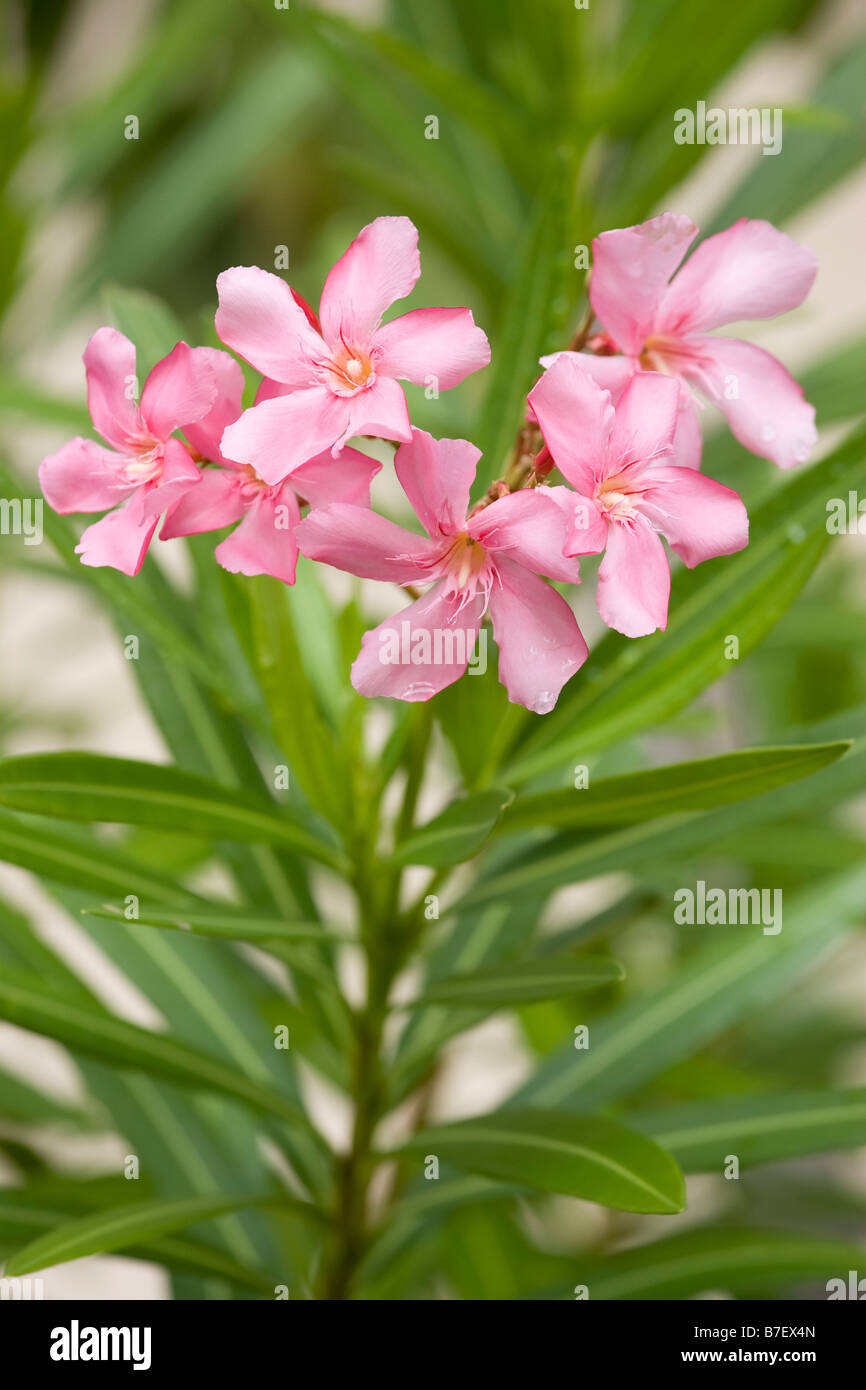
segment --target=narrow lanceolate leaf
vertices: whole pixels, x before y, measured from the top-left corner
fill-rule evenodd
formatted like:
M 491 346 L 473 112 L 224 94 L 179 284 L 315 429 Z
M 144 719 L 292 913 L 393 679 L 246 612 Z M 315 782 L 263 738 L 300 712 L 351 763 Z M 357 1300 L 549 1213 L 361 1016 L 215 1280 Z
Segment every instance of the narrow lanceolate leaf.
M 823 883 L 786 904 L 782 929 L 778 935 L 765 935 L 760 925 L 744 928 L 694 928 L 704 933 L 726 932 L 724 939 L 710 935 L 671 976 L 655 988 L 627 1000 L 590 1027 L 588 1050 L 576 1050 L 570 1037 L 548 1057 L 513 1098 L 515 1105 L 563 1106 L 591 1111 L 637 1089 L 642 1083 L 676 1061 L 687 1056 L 769 998 L 773 998 L 822 954 L 842 939 L 849 924 L 860 916 L 866 888 L 866 871 L 862 868 Z
M 29 1085 L 20 1078 L 0 1069 L 0 1116 L 7 1122 L 30 1124 L 54 1123 L 59 1122 L 72 1124 L 77 1128 L 93 1129 L 96 1125 L 94 1115 L 73 1105 L 69 1105 Z
M 404 1146 L 401 1153 L 431 1154 L 461 1170 L 528 1187 L 576 1196 L 622 1210 L 671 1214 L 683 1209 L 685 1202 L 683 1177 L 674 1159 L 654 1143 L 622 1125 L 603 1118 L 549 1110 L 531 1109 L 499 1112 L 421 1131 Z
M 0 804 L 21 811 L 72 820 L 147 825 L 200 836 L 285 846 L 327 863 L 341 863 L 334 846 L 282 810 L 239 789 L 224 787 L 178 768 L 89 753 L 67 752 L 5 759 L 0 764 Z
M 537 359 L 555 345 L 550 340 L 555 305 L 561 303 L 568 277 L 574 282 L 575 275 L 568 249 L 570 245 L 568 225 L 569 179 L 574 177 L 568 155 L 562 150 L 557 156 L 526 231 L 516 263 L 500 332 L 492 335 L 493 361 L 476 441 L 483 452 L 474 488 L 478 494 L 503 472 L 516 435 L 526 419 L 526 395 L 541 371 Z
M 134 860 L 117 851 L 112 845 L 87 837 L 34 825 L 0 810 L 0 861 L 16 865 L 51 881 L 105 894 L 115 894 L 121 899 L 132 893 L 142 900 L 179 905 L 194 902 L 194 896 L 181 886 L 144 868 Z
M 850 748 L 850 741 L 741 750 L 718 756 L 601 779 L 580 790 L 559 790 L 515 800 L 506 810 L 496 829 L 505 832 L 540 826 L 563 828 L 616 824 L 632 824 L 678 812 L 706 810 L 737 802 L 807 776 L 841 757 Z
M 722 1171 L 729 1155 L 735 1154 L 743 1167 L 789 1158 L 866 1145 L 866 1087 L 832 1091 L 794 1091 L 787 1093 L 727 1097 L 628 1116 L 629 1123 L 673 1153 L 685 1171 Z
M 278 1192 L 243 1196 L 216 1195 L 167 1201 L 154 1200 L 102 1211 L 64 1223 L 51 1232 L 32 1241 L 7 1261 L 5 1274 L 12 1276 L 21 1275 L 96 1253 L 106 1253 L 153 1241 L 192 1224 L 253 1207 L 271 1207 L 290 1210 L 302 1217 L 316 1220 L 317 1212 L 311 1205 Z
M 490 834 L 512 794 L 508 790 L 492 789 L 454 802 L 433 820 L 400 843 L 392 855 L 392 862 L 401 865 L 412 864 L 441 867 L 463 862 L 475 854 Z
M 136 924 L 162 929 L 187 931 L 194 935 L 211 936 L 227 940 L 263 942 L 271 940 L 288 943 L 331 940 L 338 939 L 337 934 L 328 930 L 318 923 L 301 921 L 295 922 L 238 912 L 202 911 L 159 911 L 148 909 L 144 916 L 134 918 Z M 124 923 L 128 920 L 118 908 L 107 904 L 83 910 L 83 915 Z
M 549 956 L 544 958 L 517 961 L 447 978 L 432 985 L 410 1004 L 412 1008 L 435 1004 L 446 1005 L 469 1005 L 490 1008 L 559 998 L 622 980 L 625 972 L 620 964 L 612 959 L 600 957 Z
M 245 1103 L 255 1110 L 295 1123 L 307 1123 L 300 1108 L 277 1090 L 251 1080 L 220 1061 L 165 1034 L 153 1033 L 117 1018 L 45 990 L 38 979 L 28 983 L 19 978 L 0 980 L 0 1019 L 60 1041 L 72 1050 L 116 1068 L 140 1071 L 198 1090 L 213 1090 Z
M 636 1248 L 627 1249 L 602 1259 L 591 1259 L 575 1266 L 575 1283 L 587 1286 L 590 1300 L 683 1298 L 711 1290 L 723 1290 L 738 1294 L 781 1288 L 806 1279 L 847 1279 L 848 1269 L 863 1268 L 866 1251 L 851 1244 L 775 1230 L 713 1229 L 702 1227 Z M 573 1299 L 572 1289 L 562 1295 Z

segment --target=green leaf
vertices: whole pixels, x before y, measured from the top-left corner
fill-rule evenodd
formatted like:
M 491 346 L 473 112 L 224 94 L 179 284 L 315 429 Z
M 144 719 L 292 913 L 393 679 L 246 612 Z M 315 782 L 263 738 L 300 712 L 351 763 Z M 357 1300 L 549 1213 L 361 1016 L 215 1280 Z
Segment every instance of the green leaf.
M 287 922 L 277 918 L 259 916 L 236 909 L 232 911 L 159 911 L 148 908 L 143 916 L 134 919 L 136 925 L 187 931 L 193 934 L 235 941 L 266 942 L 270 940 L 287 943 L 304 942 L 341 939 L 339 935 L 316 922 Z M 129 921 L 118 908 L 111 905 L 82 909 L 85 915 L 129 925 Z
M 593 781 L 584 789 L 555 791 L 518 799 L 508 807 L 496 830 L 507 833 L 537 826 L 565 828 L 614 824 L 632 824 L 678 812 L 703 810 L 740 801 L 815 772 L 843 755 L 851 746 L 850 740 L 825 743 L 738 750 L 724 755 L 664 766 Z
M 155 1200 L 98 1212 L 65 1223 L 48 1234 L 35 1239 L 8 1260 L 6 1266 L 6 1276 L 19 1276 L 96 1253 L 109 1253 L 132 1245 L 145 1244 L 195 1223 L 240 1210 L 256 1207 L 271 1207 L 290 1210 L 299 1216 L 315 1219 L 318 1214 L 315 1208 L 283 1193 L 263 1193 L 239 1197 L 216 1194 L 170 1201 Z
M 47 992 L 38 981 L 17 977 L 0 980 L 0 1017 L 20 1027 L 52 1038 L 77 1052 L 116 1068 L 137 1070 L 198 1090 L 212 1090 L 239 1100 L 259 1112 L 274 1115 L 290 1123 L 307 1125 L 306 1117 L 297 1105 L 274 1088 L 254 1081 L 207 1054 L 190 1047 L 169 1035 L 151 1032 L 64 996 Z
M 740 659 L 755 646 L 789 606 L 815 568 L 830 541 L 826 528 L 826 498 L 847 495 L 847 490 L 861 483 L 866 459 L 866 432 L 852 436 L 828 457 L 774 490 L 767 503 L 752 512 L 750 545 L 743 551 L 677 575 L 673 585 L 667 631 L 632 641 L 611 634 L 562 695 L 556 710 L 521 735 L 515 758 L 504 774 L 509 784 L 551 769 L 568 769 L 576 759 L 670 717 L 733 666 L 725 654 L 727 636 L 738 636 Z
M 548 956 L 541 959 L 519 960 L 444 979 L 429 986 L 409 1007 L 415 1008 L 433 1004 L 457 1006 L 464 1005 L 498 1008 L 510 1005 L 559 998 L 622 980 L 625 973 L 621 965 L 612 959 L 602 957 Z
M 866 1145 L 866 1086 L 842 1090 L 806 1091 L 726 1097 L 628 1116 L 628 1123 L 648 1135 L 673 1154 L 686 1172 L 722 1171 L 728 1154 L 736 1154 L 743 1167 L 777 1160 Z
M 125 1194 L 117 1189 L 117 1184 L 131 1186 L 120 1179 L 110 1185 L 101 1180 L 52 1180 L 40 1180 L 25 1187 L 0 1190 L 0 1257 L 21 1249 L 21 1240 L 33 1241 L 67 1223 L 74 1213 L 97 1208 L 103 1210 L 124 1200 Z M 211 1281 L 216 1280 L 273 1298 L 274 1279 L 263 1271 L 241 1262 L 215 1246 L 187 1237 L 165 1236 L 144 1244 L 123 1247 L 125 1256 L 162 1264 L 170 1269 Z
M 866 886 L 866 870 L 861 869 L 821 884 L 786 907 L 782 932 L 775 936 L 764 936 L 760 928 L 702 928 L 724 934 L 693 950 L 687 961 L 657 987 L 625 1001 L 590 1026 L 590 1048 L 576 1051 L 570 1038 L 544 1061 L 530 1080 L 512 1097 L 515 1105 L 563 1106 L 591 1111 L 633 1091 L 672 1063 L 690 1054 L 795 980 L 810 964 L 844 936 L 849 923 L 860 915 Z
M 191 260 L 199 243 L 213 231 L 214 217 L 240 203 L 251 181 L 278 149 L 285 158 L 287 144 L 299 142 L 326 97 L 325 84 L 313 54 L 283 43 L 273 44 L 233 71 L 233 82 L 223 86 L 219 101 L 208 103 L 160 159 L 153 160 L 139 171 L 87 275 L 81 279 L 82 294 L 94 283 L 121 275 L 136 280 L 169 256 L 177 268 Z
M 147 292 L 118 285 L 107 285 L 102 291 L 102 300 L 105 310 L 114 326 L 134 343 L 136 348 L 136 372 L 140 390 L 154 365 L 170 353 L 176 344 L 184 338 L 183 327 L 172 311 L 162 300 Z
M 278 581 L 261 576 L 249 584 L 254 656 L 258 676 L 265 694 L 278 744 L 309 801 L 335 825 L 344 825 L 350 821 L 350 779 L 334 758 L 334 735 L 319 706 L 302 657 L 301 646 L 293 619 L 291 593 Z
M 0 761 L 0 804 L 31 813 L 75 820 L 145 825 L 202 836 L 287 846 L 333 866 L 342 863 L 334 848 L 282 810 L 239 789 L 224 787 L 178 768 L 89 753 L 64 752 L 11 758 Z
M 117 894 L 122 898 L 132 893 L 142 899 L 169 904 L 189 903 L 195 900 L 192 894 L 178 885 L 146 870 L 133 859 L 120 853 L 111 845 L 97 841 L 94 837 L 69 834 L 39 826 L 5 812 L 0 812 L 0 860 L 26 869 L 40 877 L 107 895 Z
M 444 867 L 463 862 L 473 856 L 487 839 L 504 808 L 511 801 L 512 792 L 500 789 L 492 789 L 454 802 L 430 822 L 411 834 L 397 846 L 391 858 L 392 863 L 403 866 L 413 864 L 435 867 Z
M 621 1251 L 602 1259 L 590 1259 L 575 1265 L 575 1282 L 587 1286 L 590 1299 L 657 1299 L 686 1298 L 711 1290 L 726 1290 L 737 1294 L 762 1293 L 768 1287 L 783 1287 L 808 1279 L 826 1281 L 833 1277 L 846 1279 L 849 1268 L 862 1268 L 866 1250 L 838 1240 L 822 1239 L 777 1230 L 717 1229 L 702 1227 L 645 1245 Z
M 655 1144 L 619 1124 L 603 1118 L 549 1110 L 508 1110 L 422 1130 L 405 1144 L 399 1152 L 424 1156 L 432 1154 L 462 1170 L 542 1190 L 567 1194 L 626 1211 L 671 1214 L 682 1210 L 685 1204 L 684 1179 L 674 1160 Z
M 528 226 L 510 282 L 511 288 L 504 309 L 501 330 L 492 334 L 493 362 L 476 439 L 482 454 L 474 487 L 477 497 L 496 478 L 502 476 L 517 433 L 526 420 L 526 395 L 541 372 L 538 358 L 555 345 L 552 340 L 554 306 L 561 305 L 560 289 L 567 273 L 580 280 L 570 261 L 567 221 L 572 174 L 567 153 L 560 151 L 555 160 Z
M 0 1117 L 6 1122 L 22 1123 L 27 1125 L 60 1122 L 91 1130 L 97 1125 L 93 1114 L 75 1106 L 67 1104 L 28 1084 L 13 1074 L 0 1070 Z

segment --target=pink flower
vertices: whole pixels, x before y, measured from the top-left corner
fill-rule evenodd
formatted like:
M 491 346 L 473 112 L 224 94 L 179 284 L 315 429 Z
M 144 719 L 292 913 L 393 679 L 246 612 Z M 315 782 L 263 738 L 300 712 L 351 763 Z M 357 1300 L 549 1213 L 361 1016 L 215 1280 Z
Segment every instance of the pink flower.
M 255 267 L 234 267 L 218 276 L 219 307 L 215 322 L 221 340 L 271 380 L 261 399 L 225 432 L 223 452 L 237 462 L 250 464 L 269 485 L 282 481 L 292 470 L 328 449 L 335 457 L 349 438 L 364 434 L 407 443 L 412 437 L 406 402 L 398 378 L 420 384 L 433 376 L 439 389 L 450 388 L 490 361 L 489 343 L 467 308 L 417 309 L 382 325 L 382 315 L 393 302 L 409 294 L 421 273 L 416 228 L 407 217 L 381 217 L 365 227 L 328 274 L 321 297 L 321 322 L 281 278 Z
M 201 418 L 211 407 L 217 390 L 211 365 L 200 349 L 192 349 L 182 342 L 154 367 L 144 385 L 139 406 L 135 401 L 135 347 L 124 335 L 107 326 L 93 334 L 84 354 L 90 414 L 95 427 L 109 447 L 78 437 L 42 462 L 38 473 L 47 503 L 59 514 L 113 510 L 84 531 L 76 551 L 87 566 L 111 566 L 131 576 L 138 573 L 161 514 L 191 488 L 199 484 L 200 472 L 183 443 L 172 435 L 175 430 Z
M 433 582 L 431 589 L 405 609 L 366 634 L 351 673 L 355 689 L 364 696 L 385 695 L 411 701 L 426 700 L 464 674 L 488 606 L 499 651 L 499 675 L 512 701 L 543 714 L 552 708 L 563 685 L 585 661 L 588 650 L 569 605 L 538 574 L 565 581 L 579 582 L 578 562 L 562 556 L 568 529 L 567 489 L 543 487 L 507 495 L 467 516 L 470 491 L 480 453 L 469 441 L 434 438 L 414 429 L 411 442 L 401 445 L 394 460 L 398 478 L 427 534 L 424 538 L 370 511 L 344 504 L 316 508 L 295 530 L 301 553 L 359 576 L 405 584 Z
M 724 231 L 706 238 L 682 268 L 676 270 L 699 230 L 686 216 L 667 213 L 633 227 L 605 232 L 594 239 L 590 295 L 592 308 L 605 329 L 603 352 L 618 351 L 623 357 L 579 353 L 580 362 L 616 399 L 628 379 L 638 370 L 664 371 L 679 379 L 682 389 L 676 445 L 677 463 L 700 466 L 701 433 L 688 388 L 693 386 L 722 410 L 736 438 L 752 452 L 786 469 L 804 461 L 815 443 L 814 408 L 804 401 L 802 389 L 773 355 L 740 339 L 707 335 L 707 331 L 741 319 L 768 319 L 799 305 L 810 290 L 817 272 L 816 256 L 765 221 L 741 219 Z M 559 354 L 541 360 L 548 366 Z
M 287 481 L 269 486 L 249 465 L 239 465 L 223 457 L 219 444 L 225 427 L 241 415 L 244 380 L 240 366 L 226 353 L 204 348 L 198 351 L 208 355 L 217 385 L 217 397 L 206 417 L 186 429 L 187 437 L 200 457 L 226 465 L 203 470 L 200 484 L 185 495 L 170 509 L 159 536 L 162 540 L 219 529 L 239 521 L 240 525 L 216 547 L 215 555 L 222 568 L 246 575 L 269 574 L 289 584 L 294 584 L 298 552 L 294 534 L 303 501 L 315 506 L 338 501 L 368 506 L 370 482 L 382 465 L 352 448 L 345 449 L 337 467 L 327 452 L 298 467 Z
M 658 373 L 643 372 L 631 378 L 614 410 L 611 398 L 582 368 L 580 354 L 562 354 L 530 392 L 530 401 L 553 459 L 579 496 L 571 499 L 572 518 L 564 554 L 572 555 L 606 551 L 598 575 L 597 605 L 604 623 L 633 638 L 666 626 L 670 581 L 668 561 L 657 533 L 661 532 L 689 568 L 711 557 L 733 553 L 748 544 L 748 517 L 739 495 L 698 471 L 671 463 L 677 419 L 679 390 L 675 381 Z

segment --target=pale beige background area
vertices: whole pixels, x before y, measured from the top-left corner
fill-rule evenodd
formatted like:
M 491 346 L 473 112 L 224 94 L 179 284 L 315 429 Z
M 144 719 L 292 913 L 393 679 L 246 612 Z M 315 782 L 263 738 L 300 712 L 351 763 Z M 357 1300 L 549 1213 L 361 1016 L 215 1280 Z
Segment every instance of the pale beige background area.
M 0 595 L 0 705 L 22 715 L 22 728 L 9 739 L 10 752 L 75 746 L 159 761 L 166 753 L 141 704 L 115 635 L 86 594 L 41 577 L 5 579 Z M 822 269 L 813 293 L 802 308 L 781 322 L 747 326 L 743 334 L 779 354 L 793 369 L 862 332 L 866 317 L 863 247 L 866 224 L 866 172 L 862 169 L 786 229 L 816 251 Z M 46 305 L 81 264 L 103 212 L 97 202 L 66 214 L 62 224 L 45 215 L 28 254 L 28 274 L 8 330 L 20 354 L 20 370 L 37 384 L 68 394 L 83 392 L 82 347 L 100 321 L 96 311 L 84 313 L 57 339 L 45 337 Z M 863 8 L 855 0 L 831 8 L 801 37 L 771 43 L 752 55 L 710 101 L 724 106 L 801 100 L 826 53 L 837 48 L 841 36 L 862 26 Z M 147 0 L 91 0 L 66 46 L 54 80 L 54 100 L 107 80 L 134 46 L 152 8 Z M 440 1114 L 457 1115 L 492 1105 L 522 1076 L 528 1063 L 508 1022 L 496 1018 L 461 1039 L 451 1049 L 446 1077 L 439 1091 Z M 32 911 L 45 935 L 120 1014 L 142 1024 L 160 1024 L 150 1005 L 22 872 L 0 868 L 2 892 Z M 58 1267 L 44 1274 L 47 1298 L 160 1298 L 168 1296 L 168 1281 L 160 1269 L 129 1260 L 98 1257 Z M 698 174 L 667 203 L 701 224 L 761 153 L 743 148 L 721 148 L 711 153 Z M 79 1090 L 77 1071 L 60 1048 L 0 1023 L 2 1063 L 61 1095 Z M 42 1132 L 41 1141 L 64 1166 L 100 1170 L 119 1163 L 126 1148 L 111 1136 L 72 1143 L 57 1133 Z M 27 428 L 1 439 L 18 466 L 34 478 L 40 458 L 63 443 L 64 432 Z M 39 207 L 59 176 L 49 151 L 29 163 L 21 196 Z M 724 1193 L 716 1181 L 695 1182 L 687 1221 L 724 1203 Z M 572 893 L 566 906 L 595 907 L 615 885 L 609 880 Z M 313 1097 L 328 1129 L 340 1132 L 345 1116 L 319 1091 Z M 862 999 L 862 967 L 855 961 L 842 989 Z M 170 566 L 182 565 L 181 543 L 172 543 L 159 553 Z M 574 1220 L 574 1203 L 563 1205 L 564 1221 Z M 854 1160 L 845 1158 L 842 1171 L 851 1173 Z M 864 1068 L 852 1063 L 862 1082 Z

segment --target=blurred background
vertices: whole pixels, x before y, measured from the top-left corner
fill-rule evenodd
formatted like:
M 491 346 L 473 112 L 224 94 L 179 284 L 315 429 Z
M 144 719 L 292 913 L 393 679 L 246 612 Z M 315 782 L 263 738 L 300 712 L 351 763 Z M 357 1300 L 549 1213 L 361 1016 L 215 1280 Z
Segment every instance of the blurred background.
M 256 263 L 270 270 L 285 247 L 289 280 L 314 304 L 326 270 L 364 223 L 383 213 L 408 213 L 420 229 L 423 276 L 410 304 L 469 304 L 505 367 L 566 344 L 581 312 L 585 280 L 573 257 L 597 233 L 671 208 L 714 232 L 741 215 L 766 217 L 815 250 L 821 267 L 815 290 L 796 313 L 742 332 L 781 357 L 817 404 L 823 454 L 866 407 L 866 274 L 866 11 L 855 0 L 590 0 L 586 10 L 564 0 L 358 0 L 317 6 L 261 0 L 6 0 L 0 25 L 0 449 L 34 497 L 37 463 L 74 433 L 88 433 L 81 354 L 90 333 L 107 320 L 114 286 L 138 287 L 170 302 L 194 342 L 214 342 L 215 276 L 228 265 Z M 56 564 L 50 546 L 0 535 L 0 736 L 4 753 L 76 746 L 147 759 L 166 755 L 109 619 L 89 589 Z M 836 539 L 804 594 L 754 656 L 640 750 L 657 761 L 767 742 L 805 724 L 834 736 L 866 732 L 863 537 Z M 866 1082 L 866 951 L 859 941 L 770 1008 L 759 1038 L 744 1024 L 691 1067 L 664 1077 L 645 1099 L 694 1098 L 790 1078 L 795 1084 Z M 763 1171 L 740 1186 L 699 1178 L 684 1219 L 796 1206 L 806 1224 L 866 1237 L 866 1162 L 854 1152 Z M 749 830 L 751 861 L 794 887 L 862 858 L 865 817 L 856 794 L 790 826 Z M 437 1106 L 453 1116 L 493 1102 L 525 1073 L 528 1050 L 548 1047 L 541 1011 L 520 1030 L 496 1019 L 456 1042 Z M 39 933 L 123 1015 L 146 1025 L 155 1015 L 149 1000 L 26 874 L 0 870 L 3 910 L 33 913 Z M 113 1134 L 70 1135 L 59 1121 L 34 1125 L 13 1110 L 0 1123 L 0 1180 L 11 1182 L 32 1158 L 67 1171 L 104 1171 L 127 1147 Z M 515 428 L 482 373 L 435 402 L 409 387 L 414 422 L 442 435 L 467 435 L 502 460 Z M 754 147 L 676 146 L 673 112 L 696 103 L 783 108 L 783 152 L 770 158 Z M 103 1257 L 65 1266 L 51 1274 L 50 1297 L 167 1297 L 169 1281 L 157 1267 Z M 65 1103 L 81 1096 L 81 1080 L 63 1049 L 0 1024 L 0 1067 Z M 705 470 L 754 499 L 771 480 L 772 466 L 745 454 L 705 411 Z M 617 951 L 647 984 L 662 974 L 675 948 L 670 923 L 647 912 L 632 920 Z M 621 874 L 559 897 L 553 916 L 598 911 L 629 882 Z M 182 542 L 155 548 L 158 562 L 183 581 L 188 561 Z M 577 613 L 590 641 L 598 630 L 589 583 Z

